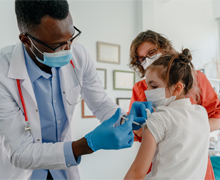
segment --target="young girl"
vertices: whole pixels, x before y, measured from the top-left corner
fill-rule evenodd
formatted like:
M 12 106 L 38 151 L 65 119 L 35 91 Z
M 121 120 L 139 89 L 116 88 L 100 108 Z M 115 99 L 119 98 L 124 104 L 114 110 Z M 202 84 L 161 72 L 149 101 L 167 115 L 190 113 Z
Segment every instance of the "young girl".
M 124 179 L 144 179 L 155 154 L 156 148 L 158 148 L 152 168 L 152 176 L 146 179 L 182 179 L 203 180 L 205 177 L 208 160 L 207 154 L 208 154 L 209 137 L 210 129 L 208 121 L 208 116 L 205 108 L 199 105 L 192 105 L 189 98 L 185 98 L 188 93 L 193 87 L 193 79 L 192 72 L 193 66 L 191 62 L 192 58 L 189 49 L 184 49 L 182 53 L 173 52 L 165 53 L 169 55 L 160 57 L 159 59 L 155 61 L 147 68 L 145 78 L 148 88 L 145 92 L 147 99 L 152 102 L 153 106 L 157 109 L 148 118 L 144 126 L 143 137 L 141 145 L 135 160 L 126 175 Z

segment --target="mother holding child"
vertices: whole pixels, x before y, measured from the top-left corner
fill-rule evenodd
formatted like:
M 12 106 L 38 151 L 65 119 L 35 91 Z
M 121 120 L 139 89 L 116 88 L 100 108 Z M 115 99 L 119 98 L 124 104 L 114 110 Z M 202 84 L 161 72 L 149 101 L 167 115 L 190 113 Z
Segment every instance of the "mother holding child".
M 202 72 L 194 70 L 192 62 L 192 57 L 189 50 L 185 49 L 180 53 L 176 52 L 172 46 L 171 42 L 166 38 L 160 34 L 149 30 L 139 34 L 132 42 L 130 50 L 130 66 L 139 73 L 141 77 L 145 77 L 145 79 L 136 83 L 133 89 L 130 106 L 130 110 L 135 105 L 134 101 L 151 101 L 156 111 L 149 116 L 141 129 L 134 131 L 137 140 L 142 142 L 136 158 L 127 173 L 124 179 L 143 179 L 149 177 L 149 179 L 196 179 L 215 180 L 214 175 L 209 157 L 208 158 L 209 137 L 210 131 L 214 131 L 220 128 L 220 105 L 218 97 L 207 78 Z M 150 175 L 146 176 L 146 173 L 151 171 Z M 153 160 L 153 166 L 151 163 Z

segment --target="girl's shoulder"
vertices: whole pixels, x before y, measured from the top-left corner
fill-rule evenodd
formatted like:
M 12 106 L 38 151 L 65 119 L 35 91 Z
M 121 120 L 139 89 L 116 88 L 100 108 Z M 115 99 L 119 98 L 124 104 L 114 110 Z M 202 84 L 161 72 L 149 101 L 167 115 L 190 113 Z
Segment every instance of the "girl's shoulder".
M 200 116 L 207 116 L 207 114 L 206 110 L 203 106 L 195 104 L 192 104 L 189 98 L 186 98 L 182 99 L 176 100 L 172 102 L 167 106 L 160 106 L 156 108 L 155 115 L 156 116 L 167 119 L 168 118 L 172 117 L 171 116 L 176 118 L 177 117 L 181 114 L 189 115 L 190 114 L 194 114 Z

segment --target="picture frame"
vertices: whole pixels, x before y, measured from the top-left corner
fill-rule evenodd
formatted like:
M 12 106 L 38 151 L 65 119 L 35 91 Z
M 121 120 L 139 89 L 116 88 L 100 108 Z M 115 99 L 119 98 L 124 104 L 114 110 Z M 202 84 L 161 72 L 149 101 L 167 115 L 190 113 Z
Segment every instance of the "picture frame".
M 205 75 L 205 69 L 197 69 L 200 71 L 204 73 Z
M 81 102 L 82 102 L 82 118 L 96 118 L 96 116 L 94 116 L 86 104 L 84 100 L 83 98 Z
M 133 87 L 135 83 L 135 72 L 129 71 L 114 70 L 113 73 L 113 89 L 116 90 L 132 90 Z
M 107 89 L 107 69 L 97 68 L 96 67 L 97 73 L 101 81 L 104 88 L 105 89 Z
M 98 41 L 97 44 L 97 62 L 109 63 L 114 64 L 120 64 L 120 45 L 116 44 L 107 43 Z
M 129 111 L 129 107 L 131 98 L 116 98 L 116 104 L 118 104 L 119 105 L 121 109 L 125 110 L 127 113 Z

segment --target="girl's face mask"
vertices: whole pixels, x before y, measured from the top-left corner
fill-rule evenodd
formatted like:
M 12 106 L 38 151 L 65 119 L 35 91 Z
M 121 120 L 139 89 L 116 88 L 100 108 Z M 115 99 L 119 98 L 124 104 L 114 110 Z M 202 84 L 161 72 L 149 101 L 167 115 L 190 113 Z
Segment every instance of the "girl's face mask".
M 173 95 L 175 88 L 176 87 L 172 86 L 168 89 L 167 85 L 161 78 L 158 74 L 158 72 L 159 71 L 150 69 L 146 71 L 145 78 L 146 82 L 148 86 L 148 90 L 145 91 L 145 93 L 147 100 L 152 102 L 154 108 L 156 108 L 159 106 L 166 106 L 168 105 L 176 99 L 176 96 L 173 96 Z
M 145 93 L 147 100 L 152 102 L 154 108 L 157 108 L 159 106 L 166 106 L 168 105 L 176 99 L 176 96 L 171 96 L 170 98 L 166 98 L 166 91 L 165 93 L 166 88 L 165 87 L 161 87 L 161 88 L 152 89 L 150 90 L 146 90 Z

